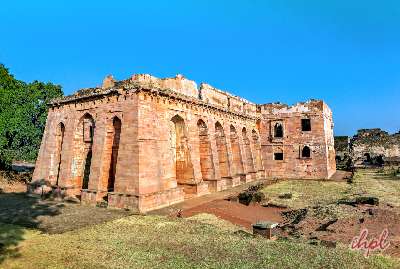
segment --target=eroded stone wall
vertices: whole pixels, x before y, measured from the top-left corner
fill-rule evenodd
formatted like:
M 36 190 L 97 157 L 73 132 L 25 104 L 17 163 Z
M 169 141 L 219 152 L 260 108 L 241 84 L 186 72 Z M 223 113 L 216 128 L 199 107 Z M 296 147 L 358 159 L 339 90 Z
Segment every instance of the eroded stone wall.
M 400 133 L 395 134 L 391 135 L 388 133 L 380 129 L 360 129 L 357 133 L 350 141 L 350 155 L 355 165 L 357 166 L 366 164 L 366 165 L 370 164 L 377 165 L 389 164 L 393 163 L 396 164 L 400 163 Z
M 34 187 L 44 181 L 53 188 L 61 188 L 63 195 L 78 195 L 83 203 L 94 204 L 105 201 L 111 207 L 128 208 L 143 212 L 179 202 L 189 198 L 223 190 L 249 181 L 262 178 L 329 178 L 334 171 L 334 158 L 331 111 L 322 101 L 312 101 L 290 107 L 276 104 L 258 105 L 203 83 L 198 89 L 196 83 L 179 75 L 174 78 L 159 79 L 149 75 L 135 75 L 126 80 L 116 81 L 110 76 L 105 79 L 102 88 L 83 89 L 73 95 L 51 102 L 46 127 L 33 178 L 34 182 L 30 191 L 40 191 Z M 311 120 L 312 130 L 301 131 L 301 123 L 304 118 Z M 278 123 L 282 126 L 283 137 L 274 137 L 274 126 Z M 281 153 L 283 160 L 275 160 L 275 153 Z M 301 156 L 302 152 L 311 155 L 306 157 Z

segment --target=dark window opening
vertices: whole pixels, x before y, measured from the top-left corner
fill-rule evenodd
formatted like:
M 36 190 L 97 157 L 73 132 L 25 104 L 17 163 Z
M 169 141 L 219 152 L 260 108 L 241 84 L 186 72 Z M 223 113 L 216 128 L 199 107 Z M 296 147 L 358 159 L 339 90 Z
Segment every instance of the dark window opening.
M 372 159 L 369 153 L 365 153 L 364 156 L 364 162 L 369 163 L 371 163 Z
M 385 162 L 384 160 L 384 156 L 380 155 L 376 157 L 376 161 L 378 165 L 383 166 Z
M 283 160 L 284 158 L 284 157 L 283 153 L 274 153 L 274 160 Z
M 303 147 L 301 156 L 304 158 L 310 158 L 311 156 L 311 151 L 309 147 L 308 146 L 304 146 L 306 147 Z
M 283 136 L 283 127 L 281 123 L 276 123 L 274 129 L 274 137 L 278 138 L 282 138 Z
M 93 141 L 94 133 L 94 126 L 90 126 L 90 132 L 89 130 L 90 136 L 90 140 Z
M 309 119 L 302 119 L 301 121 L 302 127 L 302 131 L 311 131 L 311 120 Z
M 91 148 L 87 154 L 84 168 L 84 172 L 82 185 L 82 189 L 88 189 L 89 185 L 90 170 L 91 166 L 92 156 L 92 151 Z

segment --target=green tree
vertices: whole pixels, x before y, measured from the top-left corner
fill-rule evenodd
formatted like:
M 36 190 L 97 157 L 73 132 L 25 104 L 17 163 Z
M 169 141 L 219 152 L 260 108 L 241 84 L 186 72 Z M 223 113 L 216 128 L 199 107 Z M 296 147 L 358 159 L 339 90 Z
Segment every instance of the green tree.
M 0 63 L 0 166 L 4 167 L 8 167 L 13 160 L 21 160 L 32 161 L 36 159 L 45 125 L 47 116 L 47 103 L 54 98 L 62 96 L 62 91 L 60 86 L 50 83 L 46 83 L 35 81 L 31 83 L 27 83 L 15 79 L 4 66 Z

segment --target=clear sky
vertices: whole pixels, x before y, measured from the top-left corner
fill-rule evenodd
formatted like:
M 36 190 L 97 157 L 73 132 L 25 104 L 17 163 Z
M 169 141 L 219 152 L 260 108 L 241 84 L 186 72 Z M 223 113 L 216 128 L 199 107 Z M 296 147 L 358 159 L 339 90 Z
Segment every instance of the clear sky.
M 336 135 L 352 135 L 357 129 L 379 127 L 394 132 L 400 130 L 400 0 L 318 0 L 210 1 L 206 0 L 196 1 L 109 1 L 46 0 L 27 1 L 2 1 L 0 8 L 0 62 L 6 65 L 17 78 L 26 81 L 38 80 L 49 81 L 62 85 L 65 93 L 69 94 L 80 88 L 99 85 L 106 74 L 111 74 L 118 79 L 124 79 L 135 73 L 149 73 L 159 77 L 168 77 L 180 73 L 197 82 L 206 82 L 218 88 L 226 90 L 257 103 L 282 102 L 291 104 L 309 99 L 324 99 L 333 110 Z

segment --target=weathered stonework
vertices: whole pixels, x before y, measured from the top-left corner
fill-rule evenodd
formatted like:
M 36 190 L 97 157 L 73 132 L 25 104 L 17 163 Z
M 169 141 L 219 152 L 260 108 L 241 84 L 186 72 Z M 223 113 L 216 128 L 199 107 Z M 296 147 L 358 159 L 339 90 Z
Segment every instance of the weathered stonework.
M 92 204 L 107 201 L 109 207 L 124 208 L 144 212 L 166 206 L 193 197 L 233 187 L 243 183 L 262 178 L 329 178 L 335 171 L 335 155 L 333 147 L 332 113 L 324 102 L 314 100 L 290 107 L 278 104 L 257 105 L 246 100 L 217 89 L 204 83 L 197 87 L 196 83 L 179 75 L 174 78 L 159 79 L 149 75 L 134 75 L 129 79 L 117 82 L 110 76 L 105 79 L 102 87 L 79 90 L 76 94 L 51 102 L 50 108 L 30 192 L 41 192 L 40 184 L 44 182 L 54 189 L 59 188 L 64 196 L 78 196 L 83 203 Z M 281 123 L 284 137 L 274 137 L 275 122 Z M 302 131 L 303 119 L 309 120 L 310 130 Z M 283 160 L 274 159 L 275 153 L 283 153 Z
M 322 101 L 317 101 L 313 100 L 305 103 L 299 103 L 291 107 L 281 104 L 267 104 L 261 106 L 261 119 L 260 123 L 261 135 L 262 157 L 267 177 L 294 178 L 330 178 L 336 171 L 335 155 L 333 135 L 333 128 L 332 113 L 328 106 Z M 283 160 L 274 160 L 276 153 L 283 153 Z M 281 125 L 282 131 L 281 135 L 276 135 L 276 127 Z M 311 126 L 302 126 L 302 120 L 306 120 Z M 302 154 L 306 146 L 309 150 L 309 154 Z
M 341 137 L 335 138 L 336 144 L 337 160 L 343 155 L 349 156 L 349 157 L 355 167 L 362 167 L 370 165 L 400 165 L 400 133 L 391 135 L 383 130 L 377 128 L 375 129 L 364 129 L 358 130 L 357 134 L 350 139 L 349 138 L 348 147 L 340 146 L 339 142 Z
M 349 162 L 350 158 L 350 137 L 348 136 L 336 136 L 334 137 L 334 141 L 336 156 L 336 162 L 337 168 L 345 169 L 350 168 L 347 166 L 351 164 Z

